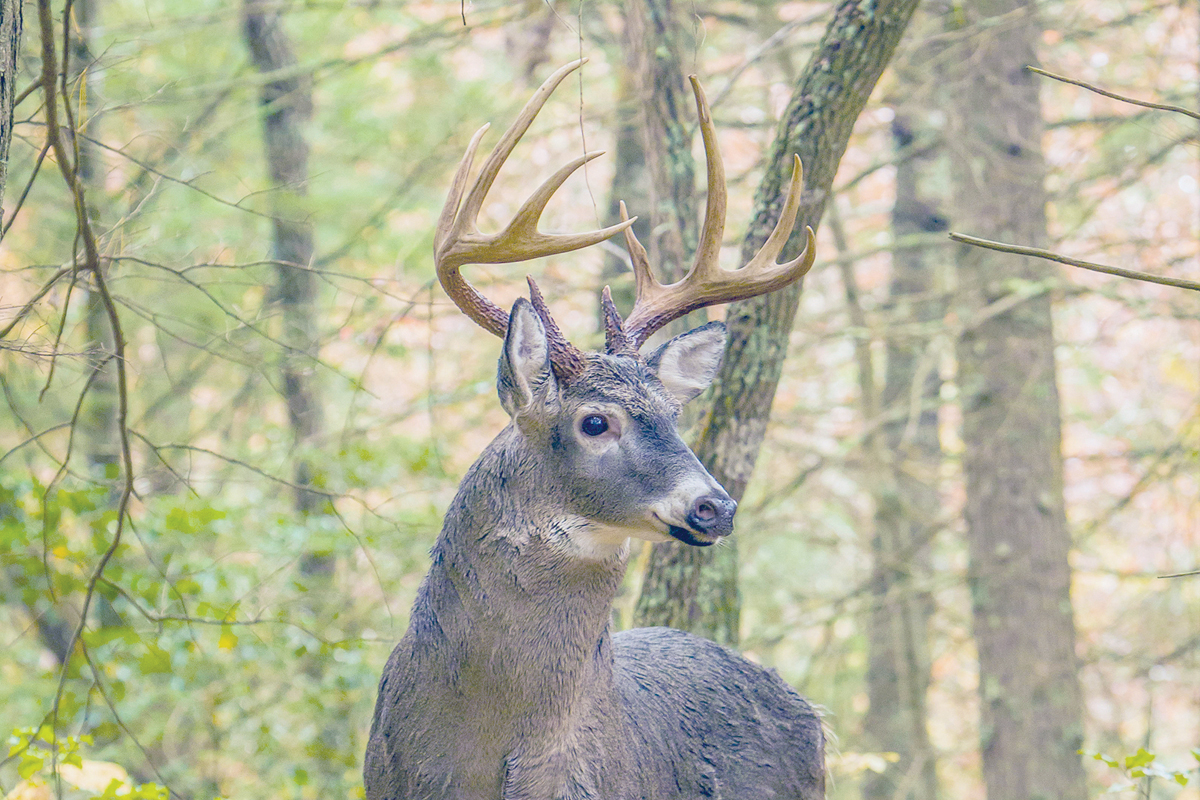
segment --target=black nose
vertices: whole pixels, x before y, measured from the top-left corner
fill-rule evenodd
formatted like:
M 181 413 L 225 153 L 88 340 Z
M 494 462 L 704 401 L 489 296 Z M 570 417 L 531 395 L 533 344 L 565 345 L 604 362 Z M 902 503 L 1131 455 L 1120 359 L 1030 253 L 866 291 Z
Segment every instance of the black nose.
M 694 504 L 686 519 L 687 524 L 698 532 L 714 536 L 727 536 L 731 534 L 733 529 L 733 520 L 737 507 L 737 503 L 726 495 L 710 495 L 699 498 Z

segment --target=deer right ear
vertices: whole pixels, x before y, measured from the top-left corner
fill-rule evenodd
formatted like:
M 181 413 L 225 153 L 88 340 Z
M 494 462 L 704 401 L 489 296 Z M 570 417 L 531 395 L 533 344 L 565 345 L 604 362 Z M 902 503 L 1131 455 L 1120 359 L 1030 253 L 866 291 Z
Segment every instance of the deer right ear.
M 704 391 L 713 380 L 721 363 L 727 336 L 725 324 L 718 322 L 712 322 L 676 337 L 663 345 L 646 359 L 646 364 L 650 367 L 667 390 L 672 393 L 681 404 L 686 404 Z
M 530 302 L 522 298 L 517 300 L 511 311 L 498 371 L 498 394 L 502 405 L 512 418 L 537 409 L 550 406 L 557 402 L 557 384 L 551 367 L 549 346 L 545 328 Z

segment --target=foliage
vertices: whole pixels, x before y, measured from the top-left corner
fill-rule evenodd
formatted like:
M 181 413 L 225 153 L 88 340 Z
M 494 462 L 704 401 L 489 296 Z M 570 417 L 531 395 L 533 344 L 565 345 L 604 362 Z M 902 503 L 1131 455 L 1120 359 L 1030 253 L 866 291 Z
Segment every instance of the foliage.
M 1159 778 L 1174 782 L 1180 786 L 1187 786 L 1190 780 L 1189 775 L 1198 769 L 1170 769 L 1159 766 L 1156 762 L 1157 755 L 1140 747 L 1136 753 L 1119 758 L 1113 758 L 1103 753 L 1080 750 L 1080 754 L 1088 756 L 1094 760 L 1103 763 L 1120 774 L 1123 779 L 1110 785 L 1107 791 L 1111 793 L 1139 790 L 1139 794 L 1148 795 L 1148 779 Z M 1191 756 L 1200 763 L 1200 749 L 1192 749 Z
M 88 800 L 115 800 L 122 797 L 131 800 L 167 800 L 169 793 L 165 787 L 153 783 L 134 784 L 125 769 L 116 764 L 86 760 L 81 755 L 81 745 L 92 745 L 92 736 L 57 738 L 52 727 L 44 725 L 41 729 L 27 728 L 15 730 L 10 738 L 9 759 L 18 759 L 17 771 L 22 780 L 7 796 L 7 800 L 48 800 L 56 795 L 74 800 L 79 797 Z

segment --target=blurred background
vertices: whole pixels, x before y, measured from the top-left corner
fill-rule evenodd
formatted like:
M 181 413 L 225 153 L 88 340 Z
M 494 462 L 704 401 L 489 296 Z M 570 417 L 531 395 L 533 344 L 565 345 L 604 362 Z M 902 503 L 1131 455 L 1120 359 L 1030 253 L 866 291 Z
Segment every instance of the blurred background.
M 954 244 L 950 230 L 1171 279 L 1200 281 L 1200 7 L 1192 0 L 785 2 L 405 2 L 401 0 L 67 0 L 5 1 L 1 27 L 16 68 L 5 72 L 0 100 L 13 103 L 0 258 L 0 733 L 12 736 L 0 769 L 0 796 L 101 796 L 114 778 L 135 797 L 361 798 L 361 760 L 382 664 L 401 635 L 443 514 L 464 472 L 506 421 L 493 387 L 499 343 L 450 305 L 432 273 L 432 232 L 453 172 L 473 132 L 489 121 L 488 149 L 546 75 L 573 58 L 590 59 L 552 98 L 492 188 L 480 226 L 495 231 L 547 175 L 587 149 L 608 151 L 570 179 L 548 207 L 543 229 L 570 232 L 610 224 L 624 199 L 664 276 L 680 275 L 694 245 L 706 174 L 686 74 L 698 74 L 711 102 L 730 192 L 723 265 L 735 268 L 780 197 L 792 151 L 802 152 L 810 180 L 801 217 L 818 228 L 818 260 L 767 339 L 761 303 L 699 313 L 730 320 L 751 353 L 691 415 L 697 451 L 742 500 L 734 542 L 704 557 L 636 546 L 615 625 L 669 623 L 703 632 L 774 668 L 827 712 L 831 798 L 1082 798 L 1103 794 L 1196 800 L 1200 792 L 1200 314 L 1197 291 Z M 465 268 L 471 280 L 506 307 L 534 274 L 569 339 L 596 348 L 599 288 L 609 283 L 627 310 L 632 289 L 623 246 L 619 241 L 530 264 Z M 765 397 L 754 416 L 729 415 L 743 378 Z M 1031 74 L 1026 63 L 1088 86 Z

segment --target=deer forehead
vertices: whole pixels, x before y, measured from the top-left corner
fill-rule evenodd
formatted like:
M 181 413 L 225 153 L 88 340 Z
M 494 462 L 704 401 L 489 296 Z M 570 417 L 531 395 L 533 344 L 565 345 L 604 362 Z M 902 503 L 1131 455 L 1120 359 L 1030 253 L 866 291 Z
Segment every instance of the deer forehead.
M 682 406 L 665 389 L 651 370 L 638 358 L 592 353 L 587 356 L 587 367 L 581 376 L 567 385 L 564 390 L 564 397 L 573 409 L 593 403 L 619 407 L 636 420 L 667 417 L 674 421 Z

